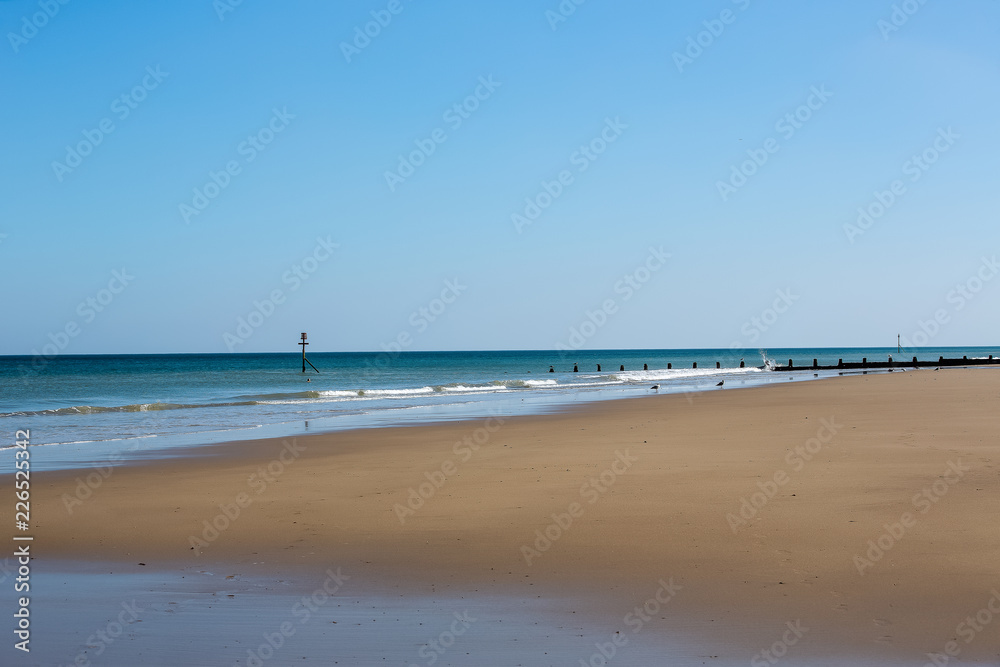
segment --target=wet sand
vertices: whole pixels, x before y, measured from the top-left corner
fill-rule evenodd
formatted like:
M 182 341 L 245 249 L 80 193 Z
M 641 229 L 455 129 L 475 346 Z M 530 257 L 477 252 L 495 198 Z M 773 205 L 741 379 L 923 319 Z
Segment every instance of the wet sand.
M 522 664 L 577 664 L 618 639 L 614 664 L 650 664 L 648 647 L 660 644 L 677 649 L 670 664 L 742 664 L 769 656 L 795 664 L 925 664 L 927 652 L 957 651 L 961 661 L 997 661 L 1000 600 L 999 531 L 1000 491 L 996 467 L 1000 374 L 991 369 L 948 369 L 847 377 L 783 385 L 598 403 L 559 414 L 338 433 L 281 441 L 256 441 L 204 447 L 197 455 L 112 469 L 43 473 L 33 480 L 34 551 L 45 567 L 78 570 L 82 561 L 121 574 L 159 571 L 165 578 L 202 571 L 258 581 L 287 580 L 304 589 L 328 568 L 349 575 L 353 599 L 408 599 L 411 611 L 434 600 L 496 600 L 495 624 L 476 641 L 470 630 L 466 650 L 498 637 L 522 641 L 516 660 Z M 367 634 L 317 635 L 311 648 L 351 649 L 379 664 L 391 649 Z M 251 605 L 265 615 L 287 607 L 286 598 L 263 595 Z M 417 639 L 397 658 L 427 665 Z M 553 615 L 518 610 L 519 602 L 554 605 Z M 230 640 L 222 606 L 217 613 L 219 647 Z M 504 623 L 544 628 L 538 636 L 503 629 Z M 231 664 L 240 657 L 221 650 L 208 664 Z M 316 612 L 336 627 L 332 605 Z M 465 664 L 454 651 L 436 664 Z M 191 616 L 192 629 L 212 620 Z

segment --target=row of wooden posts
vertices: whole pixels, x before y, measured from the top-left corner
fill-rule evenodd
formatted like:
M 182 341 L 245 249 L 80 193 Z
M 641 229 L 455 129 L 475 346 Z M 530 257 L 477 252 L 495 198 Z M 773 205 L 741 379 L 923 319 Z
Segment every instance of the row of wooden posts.
M 992 354 L 984 359 L 968 359 L 967 355 L 960 358 L 951 359 L 940 356 L 937 361 L 918 361 L 916 356 L 912 357 L 912 361 L 894 361 L 890 355 L 886 361 L 875 361 L 869 362 L 868 358 L 864 357 L 861 362 L 845 362 L 841 357 L 836 365 L 823 366 L 818 364 L 818 360 L 814 358 L 811 367 L 805 366 L 795 367 L 792 359 L 788 360 L 788 366 L 777 366 L 773 370 L 784 371 L 797 369 L 824 370 L 849 369 L 912 368 L 944 366 L 972 366 L 989 365 L 1000 363 L 1000 359 L 995 359 Z
M 648 371 L 648 364 L 643 363 L 643 371 Z M 578 372 L 578 365 L 574 363 L 573 372 Z M 601 373 L 602 369 L 601 364 L 597 364 L 597 371 Z M 741 360 L 739 368 L 745 368 L 745 362 Z M 716 361 L 716 368 L 721 369 L 721 363 Z M 549 372 L 554 374 L 554 366 L 550 366 Z M 698 368 L 697 362 L 693 362 L 692 368 Z M 625 371 L 625 366 L 620 364 L 620 371 Z M 672 369 L 672 363 L 668 362 L 667 369 Z
M 885 362 L 869 362 L 865 356 L 860 363 L 854 362 L 845 363 L 841 357 L 836 366 L 828 365 L 820 366 L 816 357 L 812 361 L 812 366 L 795 366 L 793 359 L 788 359 L 788 366 L 775 366 L 772 370 L 783 371 L 798 369 L 825 370 L 863 368 L 890 368 L 913 367 L 977 365 L 988 365 L 1000 362 L 1000 358 L 995 359 L 992 354 L 986 359 L 977 359 L 969 360 L 967 356 L 963 356 L 962 359 L 947 359 L 942 356 L 936 361 L 918 361 L 915 355 L 911 362 L 901 361 L 893 361 L 891 357 Z M 574 364 L 572 372 L 579 372 L 578 364 Z M 715 363 L 715 369 L 721 369 L 721 361 Z M 741 359 L 739 367 L 745 369 L 745 362 Z M 598 373 L 602 371 L 601 363 L 596 365 Z M 699 364 L 693 361 L 692 368 L 697 369 Z M 550 366 L 549 373 L 555 373 L 554 366 Z M 621 364 L 619 370 L 625 372 L 625 365 Z M 672 369 L 672 363 L 667 363 L 667 370 Z M 643 371 L 648 370 L 648 364 L 643 364 Z

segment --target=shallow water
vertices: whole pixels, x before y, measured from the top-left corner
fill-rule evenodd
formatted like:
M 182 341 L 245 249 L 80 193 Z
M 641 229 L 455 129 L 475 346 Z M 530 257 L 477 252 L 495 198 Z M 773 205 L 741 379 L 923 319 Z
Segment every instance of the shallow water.
M 809 370 L 780 374 L 757 368 L 767 361 L 836 364 L 838 360 L 885 359 L 894 349 L 806 349 L 765 351 L 697 350 L 649 350 L 546 352 L 482 352 L 322 353 L 311 356 L 321 373 L 301 374 L 301 358 L 291 354 L 78 356 L 57 356 L 52 358 L 0 357 L 0 449 L 13 447 L 15 430 L 30 429 L 34 468 L 78 467 L 134 459 L 175 447 L 345 429 L 545 412 L 584 402 L 662 393 L 713 391 L 721 381 L 724 389 L 814 378 Z M 939 348 L 908 355 L 930 360 L 947 357 L 1000 355 L 1000 348 Z M 0 457 L 0 472 L 11 471 L 11 457 Z M 827 370 L 817 377 L 838 375 Z
M 30 655 L 14 650 L 8 641 L 0 650 L 2 664 L 91 665 L 347 665 L 479 665 L 484 667 L 518 665 L 657 665 L 734 667 L 749 664 L 754 652 L 733 644 L 733 637 L 703 631 L 699 640 L 677 625 L 684 609 L 671 609 L 641 625 L 624 622 L 623 610 L 595 609 L 595 603 L 566 596 L 519 597 L 492 592 L 422 595 L 376 592 L 379 584 L 331 567 L 314 573 L 302 572 L 277 578 L 194 568 L 166 571 L 145 571 L 109 564 L 35 563 L 32 583 L 32 634 Z M 789 648 L 783 664 L 821 666 L 921 664 L 921 656 L 889 663 L 849 657 L 822 656 L 806 641 Z M 767 647 L 783 627 L 769 633 L 761 630 L 758 644 Z M 3 607 L 13 609 L 10 587 L 4 585 Z

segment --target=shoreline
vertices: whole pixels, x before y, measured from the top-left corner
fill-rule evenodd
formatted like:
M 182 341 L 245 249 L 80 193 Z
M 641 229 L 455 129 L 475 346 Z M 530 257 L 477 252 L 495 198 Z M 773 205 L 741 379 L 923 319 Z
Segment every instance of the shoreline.
M 767 379 L 736 378 L 723 388 L 715 387 L 714 378 L 708 378 L 708 383 L 695 388 L 664 385 L 653 395 L 645 385 L 594 389 L 587 392 L 574 391 L 550 396 L 525 396 L 518 402 L 518 396 L 492 396 L 493 401 L 483 400 L 461 404 L 410 406 L 381 409 L 372 414 L 386 419 L 355 420 L 353 415 L 318 417 L 258 425 L 252 428 L 237 427 L 218 430 L 183 433 L 139 435 L 127 437 L 67 442 L 34 442 L 29 446 L 35 454 L 33 469 L 46 472 L 112 467 L 199 456 L 199 451 L 212 447 L 289 438 L 307 438 L 346 432 L 470 422 L 492 415 L 513 417 L 553 415 L 607 402 L 639 399 L 670 394 L 696 395 L 706 392 L 755 388 L 788 383 L 831 379 L 856 375 L 894 372 L 879 369 L 813 373 L 794 368 L 792 377 L 783 380 L 785 373 L 769 373 Z M 459 410 L 439 416 L 414 415 L 410 412 L 425 410 L 429 413 L 454 406 L 463 406 Z M 13 471 L 7 460 L 1 460 L 0 477 Z M 15 444 L 0 446 L 0 452 L 15 449 Z M 524 404 L 525 397 L 533 402 L 529 407 Z M 404 417 L 390 418 L 397 413 L 404 413 Z M 32 425 L 33 439 L 38 428 Z M 911 372 L 911 369 L 896 369 L 900 372 Z
M 625 401 L 652 399 L 669 395 L 690 397 L 712 392 L 756 389 L 793 383 L 827 381 L 851 377 L 915 372 L 922 369 L 900 367 L 891 369 L 879 367 L 847 369 L 814 373 L 812 368 L 804 367 L 768 372 L 774 378 L 766 382 L 744 382 L 737 386 L 731 382 L 722 388 L 708 384 L 695 389 L 663 386 L 654 394 L 646 387 L 629 386 L 592 390 L 592 394 L 565 394 L 562 400 L 542 400 L 534 407 L 521 412 L 505 413 L 483 401 L 473 404 L 482 410 L 470 410 L 460 415 L 367 423 L 362 425 L 332 426 L 315 426 L 315 422 L 339 417 L 305 419 L 308 430 L 290 427 L 304 420 L 260 425 L 254 428 L 237 428 L 214 431 L 138 436 L 99 440 L 30 444 L 36 460 L 32 468 L 49 474 L 58 472 L 85 471 L 94 468 L 145 465 L 168 461 L 202 457 L 205 451 L 247 446 L 251 443 L 279 441 L 291 438 L 308 439 L 338 434 L 402 428 L 439 427 L 444 425 L 473 423 L 491 416 L 515 419 L 527 417 L 543 417 L 590 410 L 592 406 Z M 79 450 L 85 461 L 70 458 L 45 460 L 39 467 L 37 459 L 53 452 L 64 452 L 72 449 Z M 940 370 L 991 370 L 990 364 L 979 366 L 943 367 Z M 0 452 L 15 449 L 15 444 L 0 446 Z M 160 443 L 147 449 L 139 446 L 142 442 Z M 410 411 L 414 407 L 398 407 L 386 411 Z M 272 433 L 268 435 L 254 435 L 258 428 Z M 0 468 L 0 478 L 13 473 Z M 133 459 L 125 455 L 130 452 L 138 452 L 139 456 Z M 235 437 L 231 433 L 243 433 L 246 437 Z M 780 379 L 790 372 L 792 377 Z M 518 397 L 514 396 L 507 399 L 512 402 Z
M 445 393 L 421 398 L 427 402 L 418 404 L 380 405 L 369 411 L 337 413 L 333 408 L 320 408 L 324 405 L 337 406 L 338 402 L 313 406 L 318 412 L 254 425 L 230 426 L 202 431 L 156 433 L 109 438 L 60 442 L 37 442 L 31 446 L 53 449 L 36 449 L 41 467 L 47 470 L 69 469 L 97 459 L 114 464 L 138 450 L 142 456 L 172 458 L 203 446 L 291 437 L 304 437 L 349 431 L 471 421 L 500 411 L 515 416 L 554 414 L 577 405 L 643 397 L 649 393 L 650 380 L 598 386 L 567 384 L 522 393 L 512 390 L 453 395 Z M 694 370 L 704 375 L 683 376 L 662 387 L 662 393 L 696 393 L 715 390 L 716 381 L 721 377 L 729 382 L 728 391 L 736 382 L 741 386 L 759 386 L 787 381 L 772 375 L 744 374 L 744 368 Z M 46 434 L 46 428 L 30 423 L 39 416 L 33 413 L 17 420 L 21 427 L 29 427 L 36 433 Z M 131 411 L 152 418 L 168 414 L 158 410 L 143 411 Z M 667 372 L 689 373 L 691 369 L 675 369 Z M 0 460 L 0 475 L 9 472 Z M 797 380 L 814 379 L 804 375 Z M 13 447 L 0 445 L 0 451 Z
M 121 355 L 58 358 L 67 367 L 26 384 L 11 375 L 12 367 L 0 365 L 0 375 L 11 381 L 0 416 L 12 428 L 31 429 L 36 469 L 87 467 L 95 461 L 144 456 L 146 450 L 196 447 L 202 444 L 447 420 L 467 420 L 495 409 L 508 414 L 543 414 L 568 404 L 641 396 L 660 384 L 660 393 L 710 391 L 723 379 L 727 388 L 812 379 L 814 374 L 834 377 L 845 369 L 830 367 L 845 359 L 848 367 L 866 359 L 874 369 L 894 348 L 778 348 L 751 358 L 748 368 L 738 368 L 744 352 L 730 349 L 574 351 L 572 358 L 541 351 L 438 353 L 407 352 L 382 369 L 383 356 L 372 353 L 322 353 L 321 374 L 308 383 L 297 372 L 289 373 L 286 355 Z M 927 362 L 968 357 L 969 363 L 1000 356 L 1000 347 L 924 348 L 916 355 Z M 781 363 L 792 357 L 796 365 L 790 374 L 761 371 L 755 363 Z M 66 372 L 83 373 L 67 385 L 61 380 Z M 0 473 L 13 470 L 6 458 L 0 456 Z M 809 368 L 814 361 L 831 370 Z M 556 373 L 546 372 L 555 361 Z
M 586 618 L 620 627 L 625 612 L 655 595 L 663 581 L 680 586 L 662 612 L 670 627 L 695 640 L 697 647 L 747 656 L 781 638 L 784 624 L 798 620 L 811 629 L 801 640 L 800 661 L 848 647 L 872 661 L 921 660 L 926 652 L 941 651 L 959 623 L 986 603 L 1000 579 L 994 564 L 1000 539 L 990 527 L 997 511 L 995 416 L 1000 405 L 1000 375 L 957 369 L 868 375 L 686 395 L 672 394 L 581 405 L 555 414 L 339 432 L 301 437 L 292 448 L 277 439 L 210 445 L 189 457 L 132 463 L 116 469 L 69 512 L 63 499 L 74 496 L 79 469 L 42 473 L 33 488 L 38 557 L 48 562 L 87 560 L 132 572 L 223 566 L 237 575 L 275 577 L 337 564 L 371 591 L 451 597 L 502 590 L 527 599 L 575 599 Z M 962 650 L 962 660 L 996 658 L 998 644 L 984 632 Z M 217 522 L 215 538 L 204 522 Z M 869 542 L 887 549 L 869 552 Z

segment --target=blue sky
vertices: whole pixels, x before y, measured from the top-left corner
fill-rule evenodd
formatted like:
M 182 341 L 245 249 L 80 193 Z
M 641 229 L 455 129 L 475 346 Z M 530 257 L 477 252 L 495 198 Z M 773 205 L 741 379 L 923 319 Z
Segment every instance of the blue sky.
M 996 344 L 1000 323 L 998 203 L 1000 3 L 995 0 L 827 3 L 736 1 L 681 3 L 563 1 L 519 0 L 503 3 L 378 1 L 350 2 L 76 2 L 0 1 L 3 153 L 0 169 L 0 271 L 5 324 L 0 333 L 2 354 L 73 353 L 294 351 L 299 331 L 309 331 L 314 351 L 375 350 L 402 337 L 405 349 L 554 349 L 590 320 L 580 345 L 586 348 L 891 345 L 938 318 L 928 345 Z M 857 209 L 877 212 L 863 229 Z

